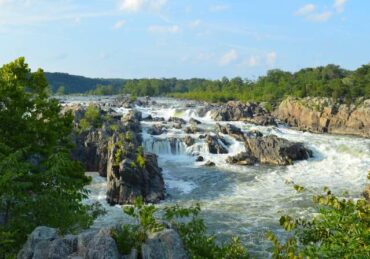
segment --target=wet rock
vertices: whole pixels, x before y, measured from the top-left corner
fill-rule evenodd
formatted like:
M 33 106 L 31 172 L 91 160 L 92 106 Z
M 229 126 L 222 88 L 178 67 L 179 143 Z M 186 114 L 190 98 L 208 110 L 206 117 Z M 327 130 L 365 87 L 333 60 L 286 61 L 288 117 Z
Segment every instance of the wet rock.
M 151 128 L 148 129 L 148 133 L 152 135 L 160 135 L 164 133 L 164 131 L 162 125 L 158 124 L 153 125 Z
M 212 154 L 224 154 L 228 153 L 228 151 L 220 137 L 218 136 L 207 135 L 206 140 L 206 142 L 208 146 L 209 152 Z
M 191 138 L 193 137 L 187 136 L 184 138 L 184 143 L 185 143 L 187 147 L 188 145 L 188 147 L 193 145 L 195 143 L 195 139 Z
M 253 156 L 258 159 L 259 162 L 264 164 L 279 165 L 287 165 L 292 164 L 296 160 L 302 160 L 307 159 L 312 156 L 312 152 L 308 149 L 301 143 L 295 142 L 291 142 L 285 139 L 279 138 L 273 134 L 269 136 L 253 138 L 247 138 L 245 144 L 247 152 Z
M 190 118 L 189 123 L 189 124 L 198 125 L 202 123 L 200 121 L 193 118 Z
M 303 130 L 319 133 L 347 134 L 360 136 L 370 138 L 370 99 L 364 100 L 358 100 L 358 105 L 347 105 L 339 102 L 335 102 L 330 98 L 307 97 L 302 99 L 290 97 L 280 103 L 278 108 L 274 113 L 277 118 L 291 126 Z
M 218 132 L 232 136 L 234 138 L 239 141 L 244 141 L 245 139 L 244 133 L 241 130 L 241 129 L 231 124 L 226 124 L 226 126 L 222 126 L 221 124 L 217 123 L 216 126 L 216 132 Z
M 207 161 L 204 165 L 204 166 L 209 167 L 214 167 L 215 165 L 215 163 L 211 161 Z
M 148 239 L 142 246 L 141 250 L 141 254 L 143 259 L 187 259 L 188 257 L 187 253 L 185 249 L 182 241 L 179 235 L 175 230 L 171 229 L 165 229 L 163 231 L 149 235 Z
M 203 162 L 204 161 L 204 157 L 202 156 L 198 156 L 195 161 L 198 162 Z
M 176 117 L 170 117 L 168 121 L 171 122 L 183 124 L 186 124 L 186 121 L 184 119 Z
M 138 154 L 137 147 L 139 146 L 129 142 L 124 142 L 125 154 L 122 154 L 121 148 L 120 146 L 123 140 L 119 138 L 120 137 L 116 135 L 112 137 L 110 144 L 107 179 L 108 183 L 107 192 L 107 200 L 109 204 L 129 204 L 134 202 L 135 198 L 141 196 L 145 202 L 155 203 L 164 198 L 165 190 L 163 178 L 161 173 L 162 169 L 158 166 L 157 157 L 155 154 L 145 153 L 143 158 L 144 160 L 142 165 L 138 163 Z
M 177 129 L 181 129 L 182 128 L 182 124 L 180 123 L 173 123 L 173 128 Z
M 248 152 L 244 152 L 237 154 L 238 155 L 228 157 L 226 160 L 227 163 L 241 165 L 253 165 L 257 163 L 258 161 L 258 159 Z
M 184 131 L 185 133 L 190 134 L 195 134 L 200 132 L 204 132 L 203 131 L 200 127 L 199 129 L 196 125 L 193 125 L 186 127 Z
M 211 113 L 211 118 L 217 121 L 244 121 L 255 124 L 262 125 L 277 125 L 274 119 L 269 113 L 266 109 L 257 103 L 243 103 L 236 101 L 231 101 L 226 104 L 219 106 L 209 108 Z

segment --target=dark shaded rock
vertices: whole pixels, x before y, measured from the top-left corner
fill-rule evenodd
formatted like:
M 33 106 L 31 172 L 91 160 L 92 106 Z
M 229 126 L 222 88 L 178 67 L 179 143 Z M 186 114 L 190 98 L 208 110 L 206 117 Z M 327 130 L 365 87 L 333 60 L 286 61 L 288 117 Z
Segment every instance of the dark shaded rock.
M 228 157 L 226 160 L 227 163 L 241 165 L 253 165 L 258 162 L 258 159 L 248 152 L 244 152 L 237 154 L 238 155 Z
M 162 125 L 158 124 L 153 125 L 151 128 L 148 129 L 148 133 L 152 135 L 159 135 L 163 134 L 164 131 Z
M 186 127 L 184 131 L 185 133 L 190 134 L 194 134 L 199 132 L 203 132 L 204 131 L 200 128 L 199 128 L 195 125 L 191 125 L 187 127 Z
M 202 156 L 198 156 L 195 161 L 198 162 L 203 162 L 204 161 L 204 157 Z
M 195 139 L 191 138 L 193 137 L 187 136 L 184 138 L 184 142 L 186 146 L 191 146 L 195 143 Z
M 168 121 L 171 122 L 183 124 L 186 124 L 186 121 L 184 119 L 176 117 L 170 117 Z
M 226 124 L 226 126 L 223 126 L 218 123 L 216 125 L 216 132 L 218 132 L 232 136 L 234 138 L 239 141 L 244 141 L 245 139 L 244 133 L 241 130 L 241 129 L 231 124 Z
M 307 159 L 312 156 L 312 151 L 306 148 L 302 143 L 292 142 L 285 139 L 279 138 L 273 134 L 269 136 L 246 139 L 245 145 L 246 145 L 247 152 L 257 158 L 259 162 L 264 164 L 281 165 L 287 165 L 292 164 L 296 160 L 302 160 Z
M 206 142 L 208 146 L 209 152 L 213 154 L 224 154 L 228 153 L 228 151 L 223 142 L 219 136 L 215 136 L 207 135 L 206 140 Z
M 193 118 L 190 118 L 189 123 L 194 125 L 198 125 L 202 123 L 200 121 Z
M 166 230 L 149 235 L 148 239 L 142 246 L 141 250 L 141 254 L 143 259 L 184 259 L 188 258 L 188 256 L 181 239 L 178 233 L 172 229 L 164 229 Z
M 211 161 L 207 161 L 204 165 L 204 166 L 209 167 L 214 167 L 215 165 L 215 163 Z

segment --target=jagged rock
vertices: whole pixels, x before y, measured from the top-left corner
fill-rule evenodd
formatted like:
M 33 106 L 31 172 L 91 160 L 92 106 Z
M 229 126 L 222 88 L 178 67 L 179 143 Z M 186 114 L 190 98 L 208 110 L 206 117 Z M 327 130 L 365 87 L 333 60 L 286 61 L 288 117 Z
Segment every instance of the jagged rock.
M 211 112 L 211 118 L 217 121 L 244 121 L 260 125 L 277 125 L 273 117 L 271 117 L 268 111 L 257 103 L 246 103 L 246 104 L 239 102 L 235 101 L 231 101 L 224 105 L 209 108 Z
M 184 119 L 176 117 L 170 117 L 168 121 L 171 122 L 183 124 L 186 124 L 186 121 Z
M 195 134 L 199 132 L 203 132 L 203 131 L 200 127 L 199 129 L 196 125 L 192 125 L 190 126 L 185 128 L 184 132 L 188 134 Z
M 226 160 L 227 163 L 241 165 L 253 165 L 258 162 L 258 159 L 248 152 L 244 152 L 237 154 L 238 155 L 228 157 Z
M 108 182 L 107 199 L 108 203 L 113 204 L 126 204 L 134 202 L 135 198 L 141 196 L 146 202 L 155 203 L 164 198 L 165 189 L 161 169 L 158 165 L 157 161 L 157 157 L 155 154 L 147 153 L 144 154 L 144 166 L 142 167 L 136 163 L 136 151 L 128 151 L 128 155 L 117 165 L 116 156 L 116 152 L 118 152 L 114 144 L 110 151 L 108 165 L 108 173 L 107 178 Z M 113 138 L 113 143 L 117 143 L 118 140 Z
M 291 142 L 285 139 L 279 138 L 273 134 L 269 136 L 253 138 L 247 138 L 245 144 L 248 153 L 252 155 L 257 158 L 259 162 L 264 164 L 281 165 L 287 165 L 292 164 L 296 160 L 302 160 L 307 159 L 312 156 L 312 152 L 308 149 L 301 143 L 295 142 Z
M 204 157 L 202 156 L 198 156 L 195 161 L 198 162 L 203 162 L 204 161 Z
M 178 233 L 172 229 L 164 229 L 166 230 L 149 235 L 148 239 L 142 246 L 141 250 L 141 254 L 143 259 L 187 259 L 188 257 L 182 241 Z
M 207 161 L 204 165 L 204 166 L 209 167 L 214 167 L 215 165 L 215 163 L 211 161 Z
M 360 136 L 370 138 L 370 99 L 359 101 L 359 105 L 349 105 L 336 103 L 330 98 L 317 98 L 307 97 L 302 99 L 294 98 L 288 98 L 282 102 L 274 113 L 276 117 L 289 125 L 297 128 L 301 130 L 305 130 L 318 133 L 347 134 Z
M 208 146 L 209 152 L 213 154 L 224 154 L 228 153 L 228 151 L 223 142 L 219 136 L 215 136 L 207 135 L 206 140 L 206 142 Z
M 151 128 L 148 129 L 148 133 L 152 135 L 159 135 L 163 134 L 164 131 L 162 125 L 158 124 L 153 125 Z
M 190 118 L 189 123 L 189 124 L 198 125 L 202 123 L 200 121 L 193 118 Z
M 119 259 L 120 257 L 116 244 L 108 230 L 102 229 L 99 231 L 91 231 L 84 232 L 78 235 L 68 235 L 64 237 L 58 236 L 57 229 L 41 226 L 36 228 L 30 235 L 26 243 L 17 255 L 17 259 L 63 259 L 67 258 L 106 259 Z
M 193 137 L 187 136 L 184 138 L 184 144 L 185 142 L 186 146 L 191 146 L 195 143 L 195 139 L 191 138 Z
M 241 129 L 231 124 L 226 124 L 226 126 L 223 126 L 218 123 L 216 125 L 216 132 L 218 132 L 229 135 L 233 137 L 237 140 L 240 141 L 244 141 L 245 139 L 244 133 L 241 130 Z

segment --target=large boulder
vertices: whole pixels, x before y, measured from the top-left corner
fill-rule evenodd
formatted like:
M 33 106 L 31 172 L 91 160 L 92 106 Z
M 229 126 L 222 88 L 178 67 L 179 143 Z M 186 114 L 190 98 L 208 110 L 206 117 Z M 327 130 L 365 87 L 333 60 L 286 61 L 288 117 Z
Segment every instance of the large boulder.
M 148 129 L 148 133 L 152 135 L 160 135 L 164 133 L 164 130 L 162 125 L 160 124 L 156 124 L 154 125 L 150 128 Z
M 277 118 L 291 126 L 295 127 L 299 129 L 319 133 L 347 134 L 365 137 L 370 137 L 370 99 L 359 101 L 359 105 L 348 105 L 335 102 L 330 98 L 315 98 L 307 97 L 302 99 L 290 97 L 281 102 L 278 108 L 274 113 Z
M 241 129 L 229 123 L 224 126 L 218 123 L 216 125 L 216 132 L 227 134 L 233 137 L 237 140 L 240 141 L 244 141 L 245 139 L 244 133 L 243 133 Z
M 179 235 L 175 230 L 171 229 L 166 229 L 164 230 L 150 235 L 146 241 L 142 246 L 141 250 L 141 254 L 143 259 L 187 259 L 188 257 L 187 253 L 185 249 L 182 241 Z
M 292 164 L 296 160 L 302 160 L 307 159 L 312 156 L 312 152 L 308 149 L 301 143 L 295 142 L 291 142 L 285 139 L 273 135 L 268 136 L 253 138 L 247 138 L 245 144 L 247 152 L 256 158 L 259 162 L 263 164 L 280 165 L 287 165 Z
M 265 108 L 257 103 L 244 103 L 236 101 L 231 101 L 226 104 L 219 106 L 214 106 L 210 108 L 210 112 L 211 118 L 217 121 L 243 121 L 255 124 L 267 126 L 268 125 L 277 125 L 274 119 Z
M 249 152 L 242 152 L 238 154 L 237 155 L 228 157 L 226 160 L 226 162 L 230 164 L 245 165 L 253 165 L 260 161 L 252 154 Z
M 117 246 L 114 240 L 110 235 L 110 231 L 106 229 L 86 231 L 78 235 L 73 235 L 59 236 L 57 229 L 41 226 L 36 228 L 29 236 L 27 241 L 18 254 L 16 259 L 56 259 L 75 258 L 98 259 L 118 259 L 121 257 L 118 251 Z
M 206 137 L 206 141 L 208 148 L 209 152 L 213 154 L 226 154 L 228 153 L 228 149 L 227 149 L 225 144 L 219 136 L 215 135 L 207 135 Z

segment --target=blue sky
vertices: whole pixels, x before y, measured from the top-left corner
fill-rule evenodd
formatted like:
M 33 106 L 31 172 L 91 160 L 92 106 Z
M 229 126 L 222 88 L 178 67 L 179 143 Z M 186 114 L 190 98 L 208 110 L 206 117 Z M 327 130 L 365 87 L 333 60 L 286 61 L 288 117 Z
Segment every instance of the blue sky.
M 349 69 L 353 69 L 370 61 L 370 1 L 355 0 L 252 0 L 126 0 L 0 0 L 0 63 L 4 64 L 20 56 L 25 56 L 32 69 L 40 67 L 47 71 L 68 73 L 94 77 L 138 78 L 147 77 L 174 77 L 185 78 L 196 77 L 215 78 L 239 76 L 253 79 L 273 68 L 295 71 L 301 68 L 335 63 Z

